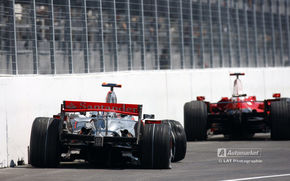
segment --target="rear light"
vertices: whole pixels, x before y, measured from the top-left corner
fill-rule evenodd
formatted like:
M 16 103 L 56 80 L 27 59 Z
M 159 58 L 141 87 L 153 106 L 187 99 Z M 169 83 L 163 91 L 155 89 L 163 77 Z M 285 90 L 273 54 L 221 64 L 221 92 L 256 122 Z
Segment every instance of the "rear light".
M 280 98 L 281 96 L 281 94 L 279 93 L 274 93 L 273 96 L 273 98 Z
M 221 101 L 229 101 L 228 97 L 223 97 L 222 96 Z
M 61 116 L 59 115 L 53 115 L 53 118 L 56 119 L 61 119 Z M 68 120 L 68 116 L 64 116 L 64 120 L 67 121 Z
M 56 119 L 60 119 L 62 117 L 59 115 L 53 115 L 53 118 Z
M 256 96 L 249 96 L 247 99 L 247 101 L 256 101 Z
M 259 104 L 258 108 L 260 109 L 264 109 L 264 104 Z
M 200 101 L 201 101 L 205 100 L 205 96 L 197 96 L 197 100 Z
M 160 120 L 145 120 L 145 124 L 162 124 L 162 121 Z

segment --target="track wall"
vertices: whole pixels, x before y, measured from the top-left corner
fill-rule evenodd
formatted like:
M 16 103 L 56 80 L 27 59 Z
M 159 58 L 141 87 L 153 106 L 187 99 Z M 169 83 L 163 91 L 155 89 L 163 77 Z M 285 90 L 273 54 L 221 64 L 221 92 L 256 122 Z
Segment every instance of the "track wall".
M 205 96 L 208 101 L 216 101 L 224 96 L 231 96 L 234 77 L 229 76 L 229 72 L 245 72 L 246 76 L 241 77 L 244 87 L 244 93 L 251 95 L 256 95 L 258 100 L 272 97 L 272 93 L 280 92 L 283 97 L 290 97 L 290 68 L 241 68 L 239 69 L 210 69 L 196 70 L 140 71 L 88 74 L 66 75 L 53 75 L 4 76 L 0 77 L 0 167 L 8 166 L 12 159 L 15 160 L 23 158 L 27 164 L 27 146 L 29 145 L 31 125 L 35 117 L 42 116 L 52 116 L 60 111 L 60 106 L 63 100 L 98 101 L 104 101 L 108 88 L 101 88 L 102 82 L 120 83 L 124 87 L 115 89 L 119 103 L 130 103 L 143 104 L 143 113 L 153 113 L 157 119 L 164 119 L 168 118 L 178 120 L 183 124 L 183 106 L 185 102 L 195 99 L 199 95 Z

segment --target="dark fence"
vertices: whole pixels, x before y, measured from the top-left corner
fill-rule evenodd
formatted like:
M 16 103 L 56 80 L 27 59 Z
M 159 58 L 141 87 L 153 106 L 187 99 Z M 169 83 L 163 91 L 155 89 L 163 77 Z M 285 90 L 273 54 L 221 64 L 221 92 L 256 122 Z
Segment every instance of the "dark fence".
M 278 67 L 289 66 L 290 48 L 289 15 L 288 11 L 290 2 L 286 0 L 0 0 L 0 74 L 62 74 L 119 71 L 136 70 L 181 69 L 232 67 Z

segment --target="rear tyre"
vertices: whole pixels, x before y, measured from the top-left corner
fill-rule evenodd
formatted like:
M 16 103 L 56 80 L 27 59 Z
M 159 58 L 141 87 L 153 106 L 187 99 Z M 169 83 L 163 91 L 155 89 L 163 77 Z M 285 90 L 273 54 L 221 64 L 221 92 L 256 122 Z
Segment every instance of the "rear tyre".
M 30 142 L 30 164 L 35 167 L 56 167 L 59 165 L 60 159 L 60 149 L 59 134 L 61 126 L 61 121 L 57 119 L 50 118 L 44 117 L 39 117 L 34 120 L 32 127 Z
M 151 169 L 153 168 L 162 169 L 166 169 L 170 168 L 171 158 L 171 151 L 170 128 L 168 124 L 146 124 L 144 127 L 144 132 L 143 134 L 141 152 L 142 150 L 141 161 L 141 165 L 143 168 L 147 168 Z
M 187 102 L 184 106 L 184 126 L 187 140 L 189 141 L 200 140 L 206 140 L 207 136 L 207 106 L 204 102 L 200 101 L 190 101 L 192 102 Z
M 280 99 L 282 100 L 278 101 L 271 102 L 270 114 L 271 128 L 271 139 L 276 140 L 286 140 L 290 139 L 290 131 L 289 133 L 290 125 L 290 99 Z
M 173 120 L 163 120 L 163 123 L 169 124 L 171 128 L 173 144 L 173 156 L 171 160 L 173 162 L 177 162 L 185 158 L 187 145 L 186 140 L 186 135 L 183 127 L 180 123 L 180 122 Z

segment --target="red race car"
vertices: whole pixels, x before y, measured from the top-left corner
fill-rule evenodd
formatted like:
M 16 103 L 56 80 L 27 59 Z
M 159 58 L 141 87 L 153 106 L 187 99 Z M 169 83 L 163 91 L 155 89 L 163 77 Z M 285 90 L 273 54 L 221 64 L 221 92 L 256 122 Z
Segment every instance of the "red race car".
M 231 73 L 230 76 L 236 76 L 234 83 L 234 88 L 232 98 L 225 97 L 221 98 L 217 103 L 212 103 L 205 101 L 205 96 L 197 96 L 197 100 L 185 103 L 184 108 L 184 126 L 187 138 L 188 141 L 199 140 L 205 140 L 209 134 L 223 134 L 231 139 L 248 139 L 253 137 L 255 133 L 264 133 L 271 132 L 271 138 L 274 140 L 286 140 L 290 139 L 290 98 L 281 98 L 280 92 L 273 94 L 273 99 L 269 99 L 261 101 L 256 100 L 255 96 L 247 96 L 246 94 L 242 94 L 242 85 L 239 76 L 246 75 L 243 73 Z

